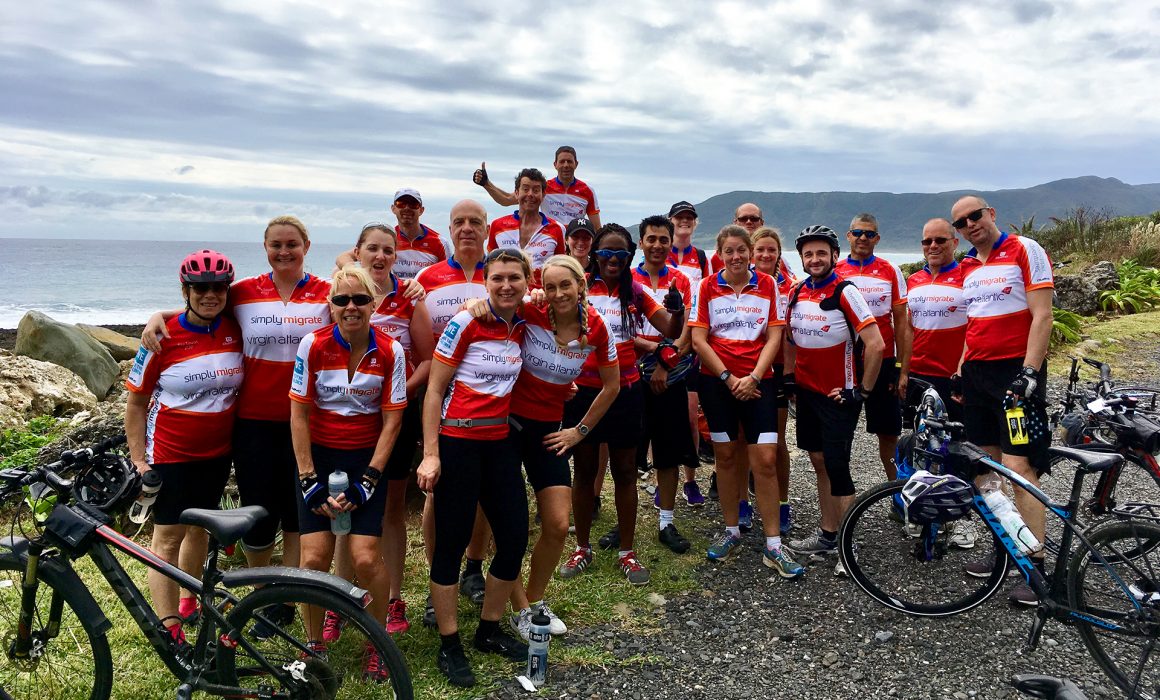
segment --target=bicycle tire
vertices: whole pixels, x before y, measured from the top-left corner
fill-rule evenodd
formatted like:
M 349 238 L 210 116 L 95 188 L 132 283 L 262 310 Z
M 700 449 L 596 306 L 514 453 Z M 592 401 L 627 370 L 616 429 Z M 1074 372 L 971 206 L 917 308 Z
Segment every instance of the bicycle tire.
M 1089 500 L 1081 504 L 1085 509 L 1084 522 L 1089 530 L 1113 517 L 1110 508 L 1130 502 L 1160 502 L 1160 475 L 1143 462 L 1144 458 L 1130 453 L 1115 471 L 1089 478 L 1095 482 L 1090 493 Z M 1057 555 L 1063 527 L 1059 520 L 1049 517 L 1046 529 L 1044 547 L 1052 554 Z M 1074 462 L 1067 457 L 1056 455 L 1051 457 L 1052 474 L 1061 474 L 1057 467 L 1064 465 L 1074 466 Z M 1106 504 L 1099 513 L 1095 508 L 1102 491 L 1106 491 Z
M 1010 561 L 998 540 L 975 511 L 961 521 L 974 528 L 976 534 L 974 548 L 966 549 L 950 546 L 951 528 L 925 529 L 920 538 L 910 538 L 902 524 L 891 516 L 898 512 L 893 497 L 901 492 L 906 479 L 880 484 L 862 493 L 846 513 L 839 533 L 839 554 L 846 571 L 855 584 L 876 601 L 892 609 L 916 616 L 941 617 L 962 613 L 975 607 L 994 595 L 1003 584 Z M 984 579 L 967 575 L 965 567 L 974 562 L 985 560 L 993 556 L 996 563 Z M 923 559 L 923 541 L 933 546 L 937 554 L 930 560 Z
M 306 678 L 288 688 L 280 686 L 282 694 L 274 694 L 276 698 L 343 700 L 350 698 L 412 700 L 413 692 L 411 676 L 405 659 L 381 623 L 347 597 L 324 589 L 286 584 L 271 584 L 255 590 L 244 597 L 227 617 L 230 629 L 245 637 L 268 661 L 289 663 L 301 660 L 307 639 L 303 618 L 305 606 L 311 606 L 311 614 L 322 615 L 322 611 L 334 611 L 346 624 L 339 642 L 331 645 L 326 660 L 306 658 L 308 665 L 303 671 Z M 258 666 L 242 646 L 219 644 L 216 652 L 219 680 L 222 684 L 246 686 L 248 679 L 279 680 Z M 277 626 L 282 633 L 262 641 L 254 637 L 252 628 L 262 611 L 277 605 L 294 605 L 294 618 L 289 624 Z M 373 644 L 389 674 L 389 682 L 379 684 L 356 677 L 362 669 L 363 649 L 353 635 L 361 636 L 361 642 Z
M 1108 630 L 1093 622 L 1077 620 L 1077 629 L 1086 648 L 1103 671 L 1129 698 L 1160 698 L 1160 594 L 1155 601 L 1149 591 L 1160 591 L 1160 548 L 1154 545 L 1160 541 L 1160 524 L 1141 520 L 1119 520 L 1105 523 L 1085 533 L 1093 549 L 1082 548 L 1069 563 L 1067 584 L 1069 606 L 1091 617 L 1112 622 L 1125 628 L 1122 632 Z M 1135 587 L 1139 594 L 1134 598 L 1120 586 L 1117 577 L 1125 583 Z M 1094 551 L 1098 551 L 1108 563 L 1107 568 L 1095 558 Z
M 53 598 L 58 596 L 63 605 L 59 634 L 47 640 L 36 662 L 18 662 L 8 653 L 14 640 L 21 604 L 24 565 L 9 558 L 0 562 L 0 686 L 16 700 L 39 700 L 45 698 L 106 700 L 110 697 L 113 677 L 113 667 L 107 635 L 95 630 L 92 621 L 77 615 L 74 605 L 65 589 L 56 587 L 51 575 L 44 566 L 40 568 L 40 587 L 38 591 L 32 634 L 44 641 Z

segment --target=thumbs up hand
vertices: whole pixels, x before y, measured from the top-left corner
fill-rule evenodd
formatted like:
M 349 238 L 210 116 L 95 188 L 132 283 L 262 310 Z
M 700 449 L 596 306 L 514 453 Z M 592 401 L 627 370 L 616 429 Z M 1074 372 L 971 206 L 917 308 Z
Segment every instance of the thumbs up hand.
M 489 181 L 486 169 L 486 163 L 482 162 L 480 168 L 475 170 L 473 176 L 473 182 L 480 186 L 486 186 Z
M 663 300 L 664 308 L 672 314 L 676 314 L 683 313 L 684 309 L 683 297 L 677 288 L 675 280 L 670 285 L 669 289 Z

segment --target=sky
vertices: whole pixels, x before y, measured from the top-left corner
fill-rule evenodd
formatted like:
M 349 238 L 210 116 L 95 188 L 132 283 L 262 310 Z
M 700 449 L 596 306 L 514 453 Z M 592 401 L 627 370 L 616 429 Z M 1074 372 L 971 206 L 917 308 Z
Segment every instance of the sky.
M 1025 187 L 1064 177 L 1098 175 L 1136 184 L 1160 181 L 1160 111 L 1155 105 L 1160 67 L 1160 2 L 882 0 L 859 4 L 825 0 L 744 3 L 673 0 L 580 3 L 351 0 L 90 0 L 83 2 L 43 1 L 0 10 L 0 237 L 246 240 L 259 236 L 269 218 L 289 212 L 303 218 L 318 240 L 345 242 L 370 220 L 392 220 L 388 200 L 399 187 L 417 187 L 426 201 L 425 223 L 446 232 L 449 207 L 460 199 L 486 197 L 469 179 L 484 160 L 493 179 L 506 184 L 521 167 L 540 167 L 550 176 L 554 149 L 568 143 L 580 154 L 577 175 L 596 189 L 605 222 L 634 223 L 682 198 L 696 203 L 728 190 L 924 192 Z M 504 213 L 486 199 L 492 217 Z

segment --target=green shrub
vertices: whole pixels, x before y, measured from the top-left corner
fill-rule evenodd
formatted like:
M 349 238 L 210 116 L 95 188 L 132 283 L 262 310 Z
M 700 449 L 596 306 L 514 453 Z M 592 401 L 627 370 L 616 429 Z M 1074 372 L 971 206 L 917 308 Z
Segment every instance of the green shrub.
M 1160 303 L 1160 270 L 1153 267 L 1146 267 L 1129 258 L 1121 262 L 1116 268 L 1119 279 L 1119 289 L 1100 292 L 1100 305 L 1103 310 L 1121 314 L 1135 313 L 1149 309 Z
M 37 453 L 40 448 L 54 439 L 59 431 L 57 420 L 50 416 L 40 416 L 29 421 L 24 430 L 7 429 L 0 433 L 0 468 L 26 467 L 35 464 Z
M 1053 317 L 1051 337 L 1051 346 L 1056 347 L 1060 345 L 1075 343 L 1082 339 L 1083 317 L 1069 311 L 1052 307 Z

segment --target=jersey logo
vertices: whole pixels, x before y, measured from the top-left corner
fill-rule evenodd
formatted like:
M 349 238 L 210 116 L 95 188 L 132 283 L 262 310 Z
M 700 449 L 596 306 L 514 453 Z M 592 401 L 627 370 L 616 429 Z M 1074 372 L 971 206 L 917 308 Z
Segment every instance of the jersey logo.
M 371 358 L 370 365 L 371 366 L 377 366 L 378 362 L 377 358 Z
M 1001 251 L 998 256 L 999 258 L 1003 258 L 1007 255 L 1006 251 Z
M 1012 286 L 1007 286 L 1002 289 L 1002 293 L 1005 294 L 1010 294 L 1012 290 Z
M 830 325 L 826 325 L 821 328 L 822 332 L 829 332 L 830 328 Z
M 887 296 L 885 295 L 883 295 L 879 297 L 879 301 L 881 302 L 885 302 L 887 298 Z
M 958 306 L 949 306 L 948 309 L 948 311 L 952 313 L 956 311 L 957 307 Z

